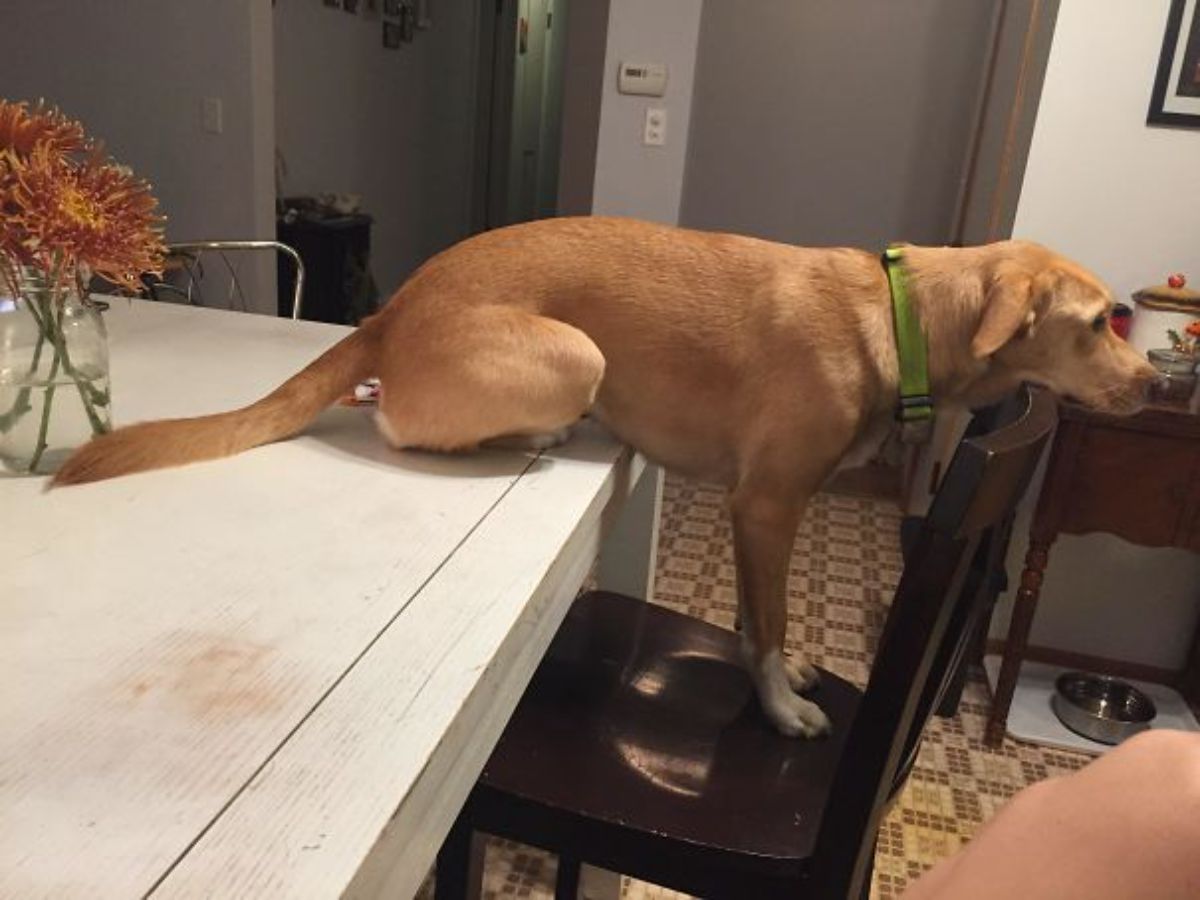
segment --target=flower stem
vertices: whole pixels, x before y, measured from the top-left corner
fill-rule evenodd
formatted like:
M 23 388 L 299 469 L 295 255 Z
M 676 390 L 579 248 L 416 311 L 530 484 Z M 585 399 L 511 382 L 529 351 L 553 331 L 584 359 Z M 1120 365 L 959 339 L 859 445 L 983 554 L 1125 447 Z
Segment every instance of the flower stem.
M 72 361 L 65 326 L 70 285 L 63 277 L 63 262 L 56 255 L 43 277 L 25 282 L 24 304 L 37 328 L 37 337 L 26 385 L 21 388 L 11 409 L 0 415 L 0 434 L 9 431 L 36 405 L 29 399 L 34 388 L 42 390 L 42 407 L 35 448 L 28 464 L 28 472 L 36 472 L 49 446 L 51 418 L 60 372 L 69 377 L 76 389 L 94 435 L 105 433 L 112 428 L 105 414 L 111 397 L 108 391 L 99 388 Z M 54 354 L 47 373 L 39 372 L 46 354 L 47 344 Z M 11 272 L 0 271 L 7 281 L 15 281 Z M 88 307 L 86 295 L 80 292 L 78 301 Z
M 0 417 L 0 433 L 7 433 L 18 424 L 25 414 L 33 409 L 29 401 L 29 397 L 32 391 L 32 385 L 28 385 L 19 391 L 12 407 Z M 38 337 L 28 375 L 35 376 L 39 365 L 43 348 L 48 338 L 43 316 L 39 315 L 37 302 L 32 296 L 24 299 L 24 304 L 38 328 Z M 11 282 L 14 296 L 20 297 L 19 281 L 5 270 L 5 280 Z
M 26 385 L 20 389 L 11 408 L 0 416 L 0 433 L 7 433 L 33 408 L 29 400 L 32 389 L 32 385 Z M 46 338 L 39 321 L 39 330 L 38 337 L 28 375 L 33 376 L 38 368 Z
M 67 337 L 62 327 L 62 321 L 65 310 L 66 299 L 65 288 L 60 291 L 60 295 L 56 297 L 41 310 L 42 332 L 47 335 L 56 352 L 56 362 L 61 361 L 63 371 L 70 377 L 78 392 L 82 404 L 94 434 L 102 434 L 111 430 L 109 423 L 100 417 L 96 410 L 96 405 L 106 405 L 108 401 L 108 394 L 97 390 L 76 370 L 70 359 Z
M 52 361 L 48 381 L 48 385 L 45 392 L 36 448 L 27 470 L 31 473 L 35 472 L 48 445 L 47 438 L 52 403 L 56 387 L 53 379 L 57 374 L 61 359 L 58 346 L 54 345 L 54 357 Z
M 61 328 L 61 310 L 58 322 L 58 335 L 64 372 L 71 378 L 77 389 L 83 406 L 92 428 L 93 434 L 102 434 L 110 431 L 110 424 L 99 417 L 94 404 L 108 404 L 108 394 L 95 389 L 93 385 L 81 376 L 71 363 L 66 337 Z

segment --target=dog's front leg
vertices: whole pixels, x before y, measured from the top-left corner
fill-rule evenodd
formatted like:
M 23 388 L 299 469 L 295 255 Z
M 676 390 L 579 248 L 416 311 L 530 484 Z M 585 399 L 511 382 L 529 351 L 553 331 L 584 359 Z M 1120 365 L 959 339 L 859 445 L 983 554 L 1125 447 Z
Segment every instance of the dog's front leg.
M 743 642 L 746 663 L 766 715 L 781 732 L 790 736 L 816 737 L 830 731 L 829 720 L 818 706 L 796 693 L 816 682 L 816 669 L 802 660 L 790 661 L 784 652 L 787 616 L 786 591 L 789 565 L 795 537 L 804 506 L 801 499 L 790 501 L 768 492 L 743 488 L 736 489 L 731 496 L 731 504 Z

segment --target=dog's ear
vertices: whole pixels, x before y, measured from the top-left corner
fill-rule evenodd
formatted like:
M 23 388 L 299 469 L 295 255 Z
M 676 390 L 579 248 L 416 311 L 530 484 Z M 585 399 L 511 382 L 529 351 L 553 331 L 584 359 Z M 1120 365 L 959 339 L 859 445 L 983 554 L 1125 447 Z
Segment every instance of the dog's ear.
M 1017 335 L 1032 328 L 1035 318 L 1033 288 L 1033 278 L 1023 271 L 999 274 L 992 282 L 985 296 L 981 323 L 971 342 L 972 355 L 977 359 L 983 359 L 993 354 Z

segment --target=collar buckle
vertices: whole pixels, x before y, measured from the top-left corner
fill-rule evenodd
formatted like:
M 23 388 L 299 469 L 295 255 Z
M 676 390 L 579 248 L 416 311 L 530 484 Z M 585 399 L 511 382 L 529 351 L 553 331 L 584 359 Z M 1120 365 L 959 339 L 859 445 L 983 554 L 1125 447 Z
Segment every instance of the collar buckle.
M 901 443 L 908 445 L 921 445 L 929 442 L 932 436 L 934 417 L 932 398 L 928 395 L 908 395 L 900 398 L 896 413 Z

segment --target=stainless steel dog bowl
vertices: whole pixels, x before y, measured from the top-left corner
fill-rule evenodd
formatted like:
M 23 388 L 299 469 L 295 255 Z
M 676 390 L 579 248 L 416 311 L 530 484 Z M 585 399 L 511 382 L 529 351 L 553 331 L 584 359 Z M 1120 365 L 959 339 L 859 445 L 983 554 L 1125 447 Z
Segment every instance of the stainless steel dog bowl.
M 1114 678 L 1075 671 L 1061 674 L 1056 681 L 1056 690 L 1052 698 L 1052 706 L 1055 713 L 1066 727 L 1080 735 L 1105 744 L 1117 744 L 1139 732 L 1147 729 L 1157 713 L 1154 703 L 1145 693 L 1128 683 Z

